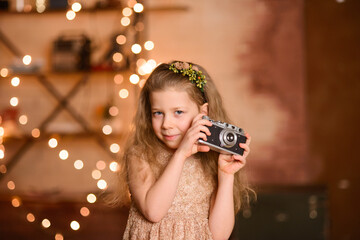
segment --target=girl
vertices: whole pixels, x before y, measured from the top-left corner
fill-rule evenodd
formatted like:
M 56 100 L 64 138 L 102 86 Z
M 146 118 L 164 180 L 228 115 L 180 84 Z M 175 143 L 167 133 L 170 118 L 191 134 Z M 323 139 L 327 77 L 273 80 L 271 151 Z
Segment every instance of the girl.
M 223 108 L 221 98 L 212 80 L 203 68 L 191 63 L 175 61 L 169 64 L 161 64 L 150 75 L 141 92 L 136 115 L 134 121 L 135 128 L 124 151 L 124 166 L 121 172 L 125 185 L 119 190 L 124 193 L 127 187 L 131 195 L 131 204 L 128 221 L 123 239 L 228 239 L 234 226 L 235 215 L 242 205 L 248 205 L 250 190 L 247 185 L 243 173 L 240 169 L 244 167 L 249 150 L 250 136 L 247 134 L 248 142 L 239 146 L 245 149 L 243 156 L 222 154 L 210 150 L 208 146 L 202 145 L 197 142 L 199 138 L 206 140 L 211 133 L 206 126 L 211 126 L 211 122 L 202 118 L 204 114 L 217 121 L 230 122 Z

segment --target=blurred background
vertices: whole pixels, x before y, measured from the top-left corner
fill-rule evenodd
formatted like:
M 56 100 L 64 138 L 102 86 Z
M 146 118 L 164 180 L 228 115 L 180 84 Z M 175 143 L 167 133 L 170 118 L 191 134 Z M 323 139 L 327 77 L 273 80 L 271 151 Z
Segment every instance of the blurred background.
M 119 158 L 136 106 L 137 96 L 148 75 L 157 64 L 174 60 L 190 61 L 200 64 L 208 70 L 223 97 L 225 107 L 235 124 L 245 129 L 252 137 L 252 150 L 247 167 L 249 180 L 258 194 L 258 200 L 249 208 L 239 212 L 231 239 L 310 239 L 341 240 L 360 239 L 360 226 L 358 201 L 360 197 L 359 160 L 358 156 L 360 111 L 360 1 L 356 0 L 146 0 L 0 0 L 0 239 L 121 239 L 126 224 L 128 209 L 108 206 L 103 199 L 114 187 Z

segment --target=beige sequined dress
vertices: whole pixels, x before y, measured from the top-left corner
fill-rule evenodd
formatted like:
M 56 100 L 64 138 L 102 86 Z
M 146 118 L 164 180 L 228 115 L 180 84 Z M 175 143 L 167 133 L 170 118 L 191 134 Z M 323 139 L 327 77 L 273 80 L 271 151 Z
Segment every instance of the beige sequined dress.
M 129 216 L 123 239 L 138 240 L 159 239 L 163 240 L 180 239 L 193 240 L 191 239 L 202 240 L 212 239 L 212 235 L 209 228 L 208 219 L 211 195 L 214 189 L 214 185 L 210 178 L 204 175 L 199 159 L 188 159 L 185 163 L 175 198 L 166 216 L 160 222 L 154 223 L 147 221 L 137 209 L 133 203 L 131 206 Z M 159 170 L 154 170 L 155 175 L 158 175 L 167 164 L 169 156 L 168 154 L 160 154 L 159 161 L 161 166 Z

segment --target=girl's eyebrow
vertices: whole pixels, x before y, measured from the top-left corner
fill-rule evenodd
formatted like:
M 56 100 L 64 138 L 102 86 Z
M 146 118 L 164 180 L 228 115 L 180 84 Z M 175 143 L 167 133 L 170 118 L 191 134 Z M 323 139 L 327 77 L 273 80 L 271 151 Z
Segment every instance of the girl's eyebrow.
M 186 109 L 186 107 L 182 106 L 178 106 L 171 108 L 171 110 Z M 151 107 L 151 109 L 152 111 L 157 110 L 161 110 L 161 108 L 154 106 L 156 107 Z

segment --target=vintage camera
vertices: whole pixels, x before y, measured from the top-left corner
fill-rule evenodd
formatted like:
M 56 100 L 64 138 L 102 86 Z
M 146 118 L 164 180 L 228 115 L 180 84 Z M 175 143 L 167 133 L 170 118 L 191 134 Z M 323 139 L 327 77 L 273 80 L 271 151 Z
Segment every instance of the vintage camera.
M 239 143 L 245 143 L 247 139 L 243 130 L 242 129 L 228 123 L 224 123 L 219 121 L 215 121 L 206 116 L 203 116 L 203 119 L 206 119 L 213 123 L 211 127 L 207 126 L 211 132 L 211 136 L 207 136 L 207 141 L 202 140 L 204 139 L 199 139 L 198 142 L 209 146 L 213 150 L 222 153 L 228 154 L 243 155 L 244 149 L 239 146 Z

